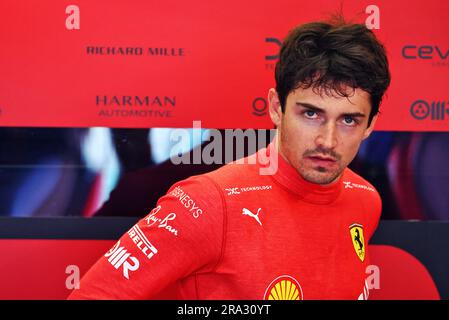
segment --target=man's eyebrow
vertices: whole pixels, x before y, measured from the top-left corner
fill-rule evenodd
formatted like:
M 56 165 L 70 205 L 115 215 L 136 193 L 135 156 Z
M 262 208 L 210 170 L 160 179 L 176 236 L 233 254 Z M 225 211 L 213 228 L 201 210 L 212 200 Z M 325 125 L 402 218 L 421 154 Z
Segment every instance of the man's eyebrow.
M 312 104 L 301 102 L 296 102 L 296 105 L 299 106 L 309 109 L 313 111 L 325 113 L 325 110 L 316 106 Z
M 296 105 L 299 106 L 303 107 L 310 110 L 317 112 L 325 113 L 325 110 L 319 107 L 309 103 L 300 102 L 296 102 Z M 341 115 L 344 116 L 349 116 L 362 118 L 366 116 L 364 113 L 358 112 L 348 112 L 350 113 L 345 113 Z

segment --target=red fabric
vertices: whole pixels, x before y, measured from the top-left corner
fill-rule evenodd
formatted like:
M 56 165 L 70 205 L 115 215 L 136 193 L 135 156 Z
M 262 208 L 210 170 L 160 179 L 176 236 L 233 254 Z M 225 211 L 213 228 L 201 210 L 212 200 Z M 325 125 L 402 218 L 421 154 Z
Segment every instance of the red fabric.
M 305 181 L 289 164 L 279 157 L 279 167 L 275 175 L 259 175 L 261 165 L 250 163 L 269 149 L 262 149 L 257 154 L 245 159 L 245 164 L 230 164 L 210 173 L 189 178 L 174 185 L 158 202 L 158 206 L 125 234 L 113 248 L 94 265 L 81 281 L 81 288 L 72 292 L 71 299 L 148 299 L 159 298 L 161 292 L 175 294 L 170 298 L 189 299 L 262 299 L 271 297 L 288 299 L 355 299 L 367 296 L 365 268 L 369 265 L 369 256 L 367 251 L 363 261 L 357 256 L 349 227 L 355 224 L 361 225 L 365 247 L 378 224 L 381 208 L 380 196 L 371 185 L 347 168 L 340 180 L 330 186 L 322 186 Z M 270 290 L 278 287 L 278 294 Z

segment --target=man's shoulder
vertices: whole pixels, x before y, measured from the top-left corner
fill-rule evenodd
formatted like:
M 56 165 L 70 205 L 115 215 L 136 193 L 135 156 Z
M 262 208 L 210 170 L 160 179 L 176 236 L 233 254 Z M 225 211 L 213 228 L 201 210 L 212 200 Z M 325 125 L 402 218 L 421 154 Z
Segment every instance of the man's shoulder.
M 201 196 L 214 197 L 223 196 L 231 186 L 241 186 L 252 185 L 255 183 L 259 183 L 267 177 L 259 174 L 259 166 L 248 161 L 248 157 L 238 162 L 236 161 L 232 162 L 212 171 L 192 176 L 186 179 L 179 181 L 172 186 L 169 191 L 170 191 L 174 188 L 179 187 L 188 190 Z
M 342 179 L 343 181 L 343 185 L 344 189 L 350 189 L 354 191 L 359 191 L 368 195 L 371 194 L 374 196 L 378 196 L 378 192 L 374 186 L 368 181 L 350 169 L 346 168 Z
M 348 168 L 347 168 L 343 177 L 343 192 L 349 197 L 348 201 L 352 202 L 355 198 L 361 204 L 364 209 L 363 214 L 365 218 L 363 223 L 366 227 L 366 236 L 368 240 L 370 239 L 377 227 L 381 215 L 382 207 L 382 201 L 380 195 L 376 189 L 372 184 L 362 177 Z
M 372 184 L 362 177 L 347 167 L 343 176 L 343 192 L 348 196 L 352 197 L 356 197 L 363 203 L 365 207 L 370 208 L 376 212 L 381 210 L 382 202 L 380 195 L 376 188 Z
M 247 161 L 250 158 L 245 158 L 238 162 L 232 162 L 225 165 L 213 171 L 207 173 L 203 175 L 214 182 L 221 188 L 231 185 L 236 184 L 242 184 L 251 183 L 265 178 L 265 176 L 261 175 L 259 171 L 260 167 L 256 164 Z

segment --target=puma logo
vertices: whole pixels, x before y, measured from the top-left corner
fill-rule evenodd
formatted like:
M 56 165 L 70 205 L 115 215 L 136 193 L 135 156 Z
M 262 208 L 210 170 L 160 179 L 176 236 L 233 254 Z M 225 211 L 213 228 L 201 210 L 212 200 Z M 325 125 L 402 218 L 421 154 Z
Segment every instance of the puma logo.
M 253 213 L 249 210 L 245 208 L 242 209 L 242 214 L 245 215 L 247 215 L 253 218 L 262 226 L 262 224 L 259 218 L 259 215 L 261 208 L 258 209 L 256 214 Z

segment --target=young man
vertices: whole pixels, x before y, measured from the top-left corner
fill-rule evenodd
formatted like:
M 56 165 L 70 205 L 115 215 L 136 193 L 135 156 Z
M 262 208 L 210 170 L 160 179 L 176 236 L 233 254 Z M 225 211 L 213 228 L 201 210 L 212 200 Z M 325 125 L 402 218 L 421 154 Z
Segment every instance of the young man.
M 276 89 L 269 89 L 270 116 L 277 129 L 275 140 L 266 148 L 260 150 L 241 164 L 232 163 L 212 172 L 187 179 L 174 185 L 151 212 L 128 231 L 88 272 L 70 298 L 75 299 L 147 299 L 162 298 L 197 299 L 367 299 L 366 267 L 370 264 L 367 245 L 377 226 L 381 210 L 381 198 L 370 184 L 346 167 L 355 156 L 362 141 L 372 132 L 383 95 L 390 82 L 387 58 L 383 47 L 364 25 L 354 24 L 309 23 L 291 31 L 282 46 L 276 69 Z M 267 157 L 277 164 L 273 175 L 261 175 L 261 165 L 250 160 Z

